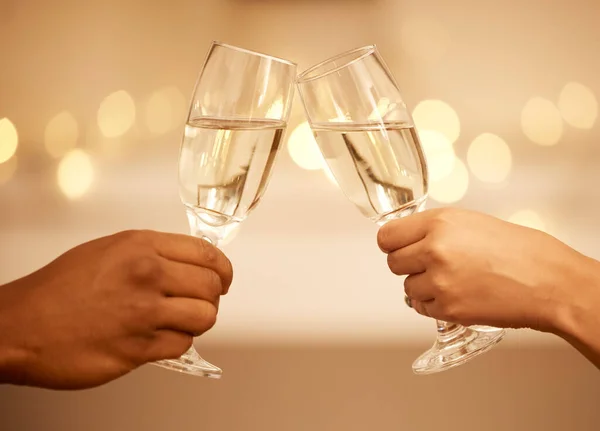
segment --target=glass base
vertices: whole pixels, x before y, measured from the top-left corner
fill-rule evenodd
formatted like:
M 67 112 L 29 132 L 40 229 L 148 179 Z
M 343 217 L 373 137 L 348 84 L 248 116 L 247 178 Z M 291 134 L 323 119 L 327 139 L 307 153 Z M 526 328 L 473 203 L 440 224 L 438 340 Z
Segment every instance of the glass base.
M 505 334 L 505 330 L 496 328 L 487 327 L 483 330 L 476 329 L 469 327 L 460 327 L 455 334 L 449 334 L 445 336 L 439 336 L 432 348 L 424 353 L 416 359 L 412 366 L 413 372 L 418 375 L 423 375 L 437 373 L 463 364 L 483 353 L 489 350 L 502 340 Z
M 152 363 L 154 365 L 174 371 L 176 371 L 200 377 L 205 377 L 215 379 L 220 379 L 222 375 L 222 370 L 206 361 L 197 353 L 193 346 L 178 359 L 163 360 Z

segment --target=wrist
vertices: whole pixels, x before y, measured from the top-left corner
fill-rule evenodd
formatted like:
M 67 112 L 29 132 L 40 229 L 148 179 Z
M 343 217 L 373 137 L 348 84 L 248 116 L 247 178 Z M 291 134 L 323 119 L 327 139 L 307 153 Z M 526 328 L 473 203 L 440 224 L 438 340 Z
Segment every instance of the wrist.
M 555 314 L 555 319 L 552 332 L 573 344 L 589 344 L 593 341 L 600 344 L 600 262 L 581 255 L 581 263 L 568 269 L 568 277 L 561 278 L 563 295 L 558 302 Z
M 23 380 L 26 364 L 31 356 L 28 352 L 23 339 L 18 335 L 21 324 L 19 323 L 18 300 L 19 287 L 16 282 L 0 286 L 0 384 L 5 383 L 19 384 Z

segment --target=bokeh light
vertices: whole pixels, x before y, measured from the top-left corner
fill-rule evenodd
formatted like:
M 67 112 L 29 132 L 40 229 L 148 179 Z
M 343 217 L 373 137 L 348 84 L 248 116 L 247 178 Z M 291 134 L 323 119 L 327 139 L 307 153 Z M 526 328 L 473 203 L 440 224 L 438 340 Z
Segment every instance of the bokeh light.
M 135 121 L 136 115 L 136 109 L 135 104 L 131 96 L 125 91 L 121 90 L 111 94 L 104 99 L 99 108 L 97 116 L 98 127 L 103 135 L 108 138 L 115 138 L 123 135 L 131 129 Z
M 516 212 L 509 217 L 508 221 L 519 225 L 535 229 L 542 231 L 546 231 L 547 227 L 545 222 L 539 214 L 532 210 L 525 209 Z
M 84 151 L 80 149 L 74 149 L 65 155 L 60 162 L 58 167 L 57 178 L 58 184 L 62 192 L 70 199 L 75 199 L 81 197 L 88 191 L 94 180 L 94 171 L 90 156 Z
M 521 114 L 521 123 L 524 134 L 534 143 L 545 146 L 549 146 L 557 144 L 561 139 L 563 132 L 563 120 L 557 107 L 549 100 L 539 97 L 534 97 L 529 100 L 524 107 Z
M 481 181 L 492 183 L 500 183 L 506 180 L 511 170 L 512 164 L 512 154 L 509 146 L 503 139 L 496 135 L 489 133 L 484 133 L 475 138 L 470 145 L 467 154 L 467 163 L 473 175 Z
M 18 145 L 18 135 L 17 130 L 13 123 L 7 118 L 2 118 L 0 121 L 0 163 L 4 163 L 10 159 L 15 155 Z
M 559 95 L 558 108 L 565 122 L 573 127 L 581 129 L 591 129 L 594 125 L 598 115 L 598 102 L 592 90 L 582 84 L 575 82 L 569 82 L 564 87 Z
M 462 160 L 456 157 L 452 171 L 444 177 L 430 182 L 429 189 L 429 196 L 438 202 L 448 204 L 460 201 L 465 195 L 468 189 L 469 183 L 469 174 L 467 168 Z
M 440 132 L 431 130 L 419 130 L 419 136 L 427 161 L 428 171 L 430 180 L 435 181 L 443 178 L 449 175 L 454 168 L 456 158 L 454 148 L 446 136 Z
M 161 135 L 167 133 L 173 130 L 186 120 L 186 100 L 181 91 L 175 87 L 164 87 L 154 92 L 148 100 L 145 109 L 145 121 L 148 129 L 152 134 Z
M 316 170 L 324 168 L 325 162 L 315 139 L 312 131 L 308 122 L 304 121 L 295 128 L 290 135 L 287 144 L 288 151 L 293 161 L 301 168 L 309 170 Z
M 3 185 L 9 182 L 13 177 L 17 169 L 18 165 L 18 157 L 14 156 L 10 158 L 10 159 L 3 163 L 0 163 L 0 185 Z
M 66 111 L 63 111 L 51 119 L 47 124 L 44 135 L 44 144 L 47 151 L 52 157 L 57 158 L 61 157 L 71 150 L 76 147 L 79 135 L 78 124 L 73 115 Z
M 452 145 L 457 140 L 460 135 L 461 128 L 459 118 L 455 110 L 448 104 L 440 100 L 426 100 L 419 103 L 413 111 L 413 117 L 417 130 L 432 130 L 440 132 L 445 135 Z

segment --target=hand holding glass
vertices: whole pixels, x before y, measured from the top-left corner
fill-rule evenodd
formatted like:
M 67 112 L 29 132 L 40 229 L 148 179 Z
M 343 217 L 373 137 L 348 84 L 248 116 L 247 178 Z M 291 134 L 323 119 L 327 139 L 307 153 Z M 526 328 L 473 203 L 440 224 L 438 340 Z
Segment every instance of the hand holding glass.
M 427 165 L 417 132 L 394 79 L 375 46 L 367 46 L 338 55 L 303 72 L 297 79 L 297 86 L 310 124 L 327 165 L 342 190 L 366 217 L 381 225 L 392 219 L 409 215 L 423 208 L 427 197 L 428 182 Z M 504 331 L 496 328 L 467 328 L 460 325 L 437 321 L 438 334 L 434 346 L 414 362 L 413 371 L 418 374 L 427 374 L 442 371 L 461 364 L 488 350 L 503 338 Z
M 179 186 L 181 199 L 185 207 L 192 235 L 217 245 L 237 228 L 257 205 L 265 192 L 287 123 L 294 91 L 296 65 L 288 61 L 220 43 L 213 42 L 195 87 L 180 152 L 179 167 Z M 193 346 L 180 359 L 158 361 L 154 364 L 170 369 L 204 377 L 220 378 L 222 370 L 201 358 Z

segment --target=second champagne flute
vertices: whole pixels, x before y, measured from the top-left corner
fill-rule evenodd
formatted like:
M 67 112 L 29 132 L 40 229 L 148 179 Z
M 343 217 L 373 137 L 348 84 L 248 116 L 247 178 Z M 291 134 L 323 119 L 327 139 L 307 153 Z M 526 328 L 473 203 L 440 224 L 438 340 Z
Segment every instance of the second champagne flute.
M 289 61 L 218 42 L 213 41 L 195 87 L 180 152 L 179 165 L 179 192 L 187 214 L 191 234 L 217 245 L 237 228 L 258 204 L 265 191 L 286 129 L 293 97 L 296 65 Z M 159 361 L 154 364 L 173 370 L 206 377 L 221 378 L 221 369 L 203 360 L 192 346 L 180 359 Z
M 423 208 L 427 197 L 428 179 L 426 162 L 417 132 L 394 79 L 375 46 L 367 46 L 341 54 L 308 69 L 297 78 L 297 86 L 308 118 L 320 149 L 331 172 L 342 190 L 366 217 L 380 225 L 392 219 L 409 215 Z M 418 374 L 428 374 L 442 371 L 461 364 L 488 350 L 503 338 L 504 330 L 495 328 L 477 329 L 437 320 L 437 339 L 432 348 L 420 356 L 413 364 L 413 371 Z

